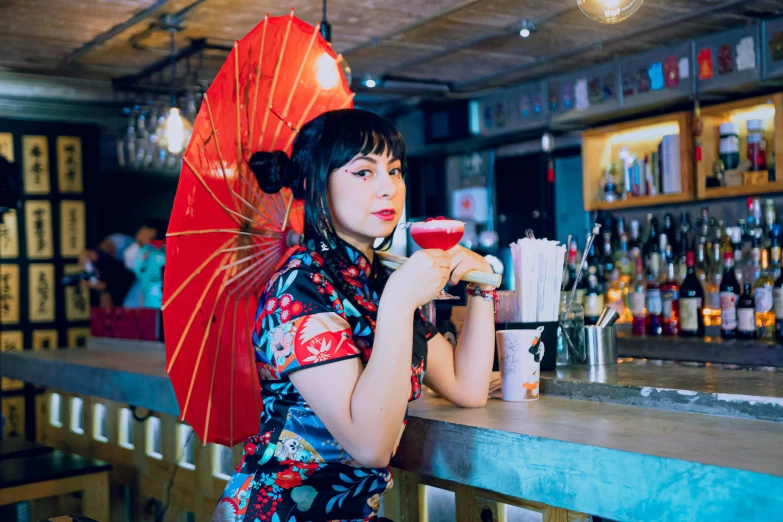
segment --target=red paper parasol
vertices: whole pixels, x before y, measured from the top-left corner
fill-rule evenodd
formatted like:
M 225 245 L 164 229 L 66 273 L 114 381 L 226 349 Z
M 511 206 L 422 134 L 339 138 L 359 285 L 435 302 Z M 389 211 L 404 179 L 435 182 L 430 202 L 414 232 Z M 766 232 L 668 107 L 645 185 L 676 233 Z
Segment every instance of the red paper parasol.
M 293 16 L 293 9 L 289 16 L 266 18 L 235 46 L 204 97 L 183 162 L 168 234 L 163 313 L 166 336 L 167 369 L 181 410 L 181 418 L 189 423 L 201 440 L 231 446 L 258 432 L 261 407 L 260 392 L 251 339 L 258 299 L 271 274 L 279 267 L 289 248 L 286 237 L 290 231 L 301 233 L 304 224 L 301 202 L 295 203 L 288 188 L 274 195 L 262 193 L 246 163 L 254 151 L 284 150 L 290 154 L 298 128 L 325 111 L 353 107 L 353 97 L 337 56 L 315 28 Z

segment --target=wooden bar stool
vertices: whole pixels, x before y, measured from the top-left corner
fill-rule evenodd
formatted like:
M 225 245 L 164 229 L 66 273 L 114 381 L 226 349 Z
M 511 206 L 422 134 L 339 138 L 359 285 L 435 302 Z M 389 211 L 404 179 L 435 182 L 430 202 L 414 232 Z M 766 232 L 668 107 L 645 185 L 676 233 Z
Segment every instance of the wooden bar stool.
M 84 515 L 100 522 L 108 522 L 110 518 L 109 503 L 109 472 L 112 466 L 104 462 L 54 450 L 34 455 L 0 460 L 0 506 L 78 492 L 82 492 L 82 510 Z

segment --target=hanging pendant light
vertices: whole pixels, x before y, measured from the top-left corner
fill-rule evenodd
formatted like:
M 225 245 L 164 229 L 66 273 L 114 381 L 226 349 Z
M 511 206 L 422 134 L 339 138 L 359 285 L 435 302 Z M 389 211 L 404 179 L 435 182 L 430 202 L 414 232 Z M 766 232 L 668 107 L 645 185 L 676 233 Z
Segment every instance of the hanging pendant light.
M 320 23 L 320 32 L 325 41 L 331 45 L 332 41 L 332 36 L 331 25 L 327 19 L 327 0 L 322 0 L 322 19 Z M 348 83 L 350 86 L 352 81 L 352 73 L 351 68 L 346 59 L 343 56 L 340 63 Z
M 170 30 L 170 53 L 171 75 L 170 86 L 171 104 L 168 115 L 166 119 L 164 136 L 166 143 L 166 149 L 172 154 L 180 154 L 183 150 L 189 140 L 190 134 L 190 124 L 187 120 L 183 118 L 177 105 L 177 98 L 175 90 L 176 70 L 175 53 L 174 30 Z
M 604 24 L 614 24 L 624 21 L 636 12 L 642 4 L 644 0 L 577 0 L 577 3 L 582 12 L 589 18 Z

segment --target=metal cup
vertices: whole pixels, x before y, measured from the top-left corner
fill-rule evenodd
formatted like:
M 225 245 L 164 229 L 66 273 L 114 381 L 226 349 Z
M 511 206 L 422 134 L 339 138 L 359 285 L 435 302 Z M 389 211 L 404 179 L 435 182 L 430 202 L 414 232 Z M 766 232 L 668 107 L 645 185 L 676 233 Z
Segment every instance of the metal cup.
M 584 328 L 588 364 L 591 366 L 597 366 L 613 364 L 617 364 L 616 333 L 616 328 L 613 326 L 602 327 L 596 326 L 587 326 Z
M 605 307 L 600 316 L 597 322 L 597 325 L 602 328 L 606 327 L 611 326 L 619 319 L 619 313 L 613 308 L 609 307 Z

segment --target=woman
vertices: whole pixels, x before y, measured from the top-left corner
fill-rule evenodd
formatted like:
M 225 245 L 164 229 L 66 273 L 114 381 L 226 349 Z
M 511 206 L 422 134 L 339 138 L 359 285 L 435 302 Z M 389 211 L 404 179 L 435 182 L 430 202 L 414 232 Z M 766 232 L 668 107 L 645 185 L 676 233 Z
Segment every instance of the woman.
M 289 186 L 297 198 L 305 198 L 305 247 L 292 255 L 271 279 L 259 303 L 254 335 L 255 354 L 264 403 L 259 432 L 245 444 L 242 461 L 224 492 L 212 521 L 252 522 L 361 521 L 375 519 L 380 497 L 393 483 L 388 465 L 404 429 L 408 402 L 420 396 L 422 382 L 454 404 L 465 407 L 481 407 L 486 402 L 494 349 L 494 290 L 471 287 L 466 322 L 456 351 L 417 310 L 449 282 L 456 283 L 469 270 L 492 271 L 482 257 L 459 246 L 448 252 L 422 249 L 394 273 L 381 266 L 372 246 L 380 237 L 387 246 L 399 221 L 405 200 L 405 147 L 401 136 L 387 120 L 359 109 L 327 112 L 304 126 L 296 140 L 291 159 L 283 152 L 253 154 L 249 164 L 264 192 L 273 193 Z

